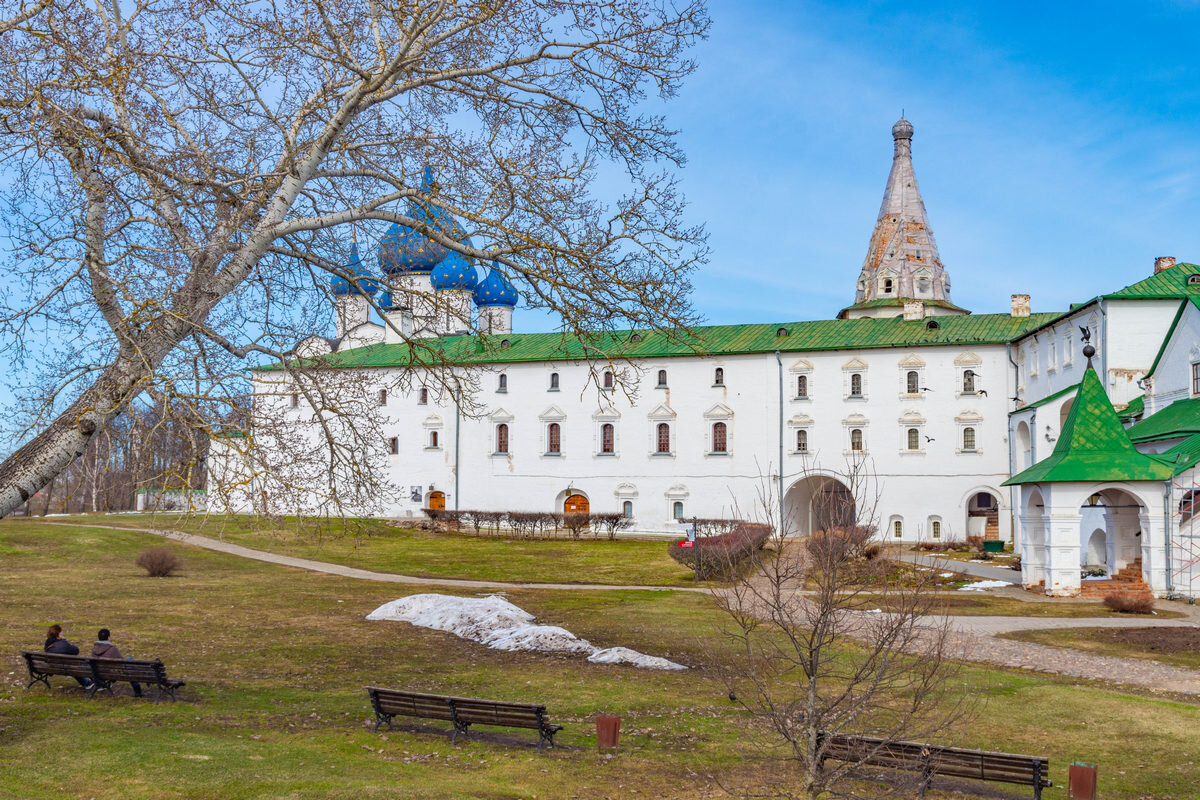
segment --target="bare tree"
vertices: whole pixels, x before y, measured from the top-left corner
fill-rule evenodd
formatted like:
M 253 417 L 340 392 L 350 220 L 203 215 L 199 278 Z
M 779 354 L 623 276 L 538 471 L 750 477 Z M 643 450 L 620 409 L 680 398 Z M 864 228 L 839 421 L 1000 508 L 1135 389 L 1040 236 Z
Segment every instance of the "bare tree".
M 965 714 L 964 699 L 952 683 L 956 673 L 948 625 L 932 586 L 933 571 L 909 570 L 898 576 L 894 564 L 866 555 L 875 533 L 874 498 L 863 493 L 873 482 L 858 462 L 842 473 L 806 472 L 807 476 L 833 481 L 846 490 L 814 493 L 812 516 L 839 523 L 796 540 L 769 487 L 760 489 L 761 513 L 775 528 L 773 545 L 754 558 L 752 570 L 731 586 L 713 594 L 725 615 L 721 633 L 727 646 L 716 665 L 732 697 L 752 714 L 757 740 L 767 758 L 781 760 L 795 769 L 770 772 L 783 777 L 771 785 L 746 789 L 746 795 L 793 797 L 879 797 L 908 788 L 899 777 L 890 790 L 874 784 L 864 791 L 857 780 L 863 762 L 825 762 L 830 736 L 841 734 L 871 735 L 888 742 L 934 737 Z
M 247 395 L 246 358 L 281 360 L 298 383 L 290 349 L 296 340 L 328 324 L 328 275 L 349 279 L 346 225 L 370 242 L 398 223 L 469 259 L 494 262 L 515 282 L 528 307 L 555 310 L 566 333 L 584 339 L 615 327 L 681 329 L 691 325 L 688 274 L 706 254 L 703 230 L 688 225 L 671 170 L 684 163 L 672 130 L 646 101 L 670 97 L 694 66 L 684 54 L 709 26 L 702 0 L 512 0 L 502 3 L 441 0 L 359 0 L 243 3 L 122 0 L 24 2 L 0 0 L 7 30 L 0 38 L 0 151 L 10 172 L 5 193 L 12 277 L 0 304 L 0 345 L 29 378 L 20 390 L 28 413 L 11 433 L 26 443 L 0 465 L 0 516 L 20 505 L 81 454 L 104 426 L 147 392 L 188 404 L 205 420 L 226 418 Z M 339 401 L 310 386 L 310 406 L 333 414 Z M 441 364 L 446 354 L 424 339 L 425 364 Z M 426 165 L 437 166 L 437 183 L 421 185 Z

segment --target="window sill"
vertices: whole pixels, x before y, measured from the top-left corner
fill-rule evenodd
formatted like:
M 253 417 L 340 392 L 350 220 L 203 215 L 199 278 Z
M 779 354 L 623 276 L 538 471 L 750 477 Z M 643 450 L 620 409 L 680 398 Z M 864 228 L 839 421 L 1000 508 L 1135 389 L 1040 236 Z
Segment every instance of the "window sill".
M 924 455 L 928 452 L 924 449 L 902 449 L 898 451 L 901 456 L 912 455 Z
M 865 401 L 868 399 L 866 395 L 846 395 L 844 399 L 848 401 Z
M 805 450 L 795 450 L 790 452 L 791 456 L 792 455 L 806 456 L 811 455 L 811 451 Z
M 667 384 L 659 384 L 654 387 L 656 389 L 665 389 L 669 388 Z
M 507 457 L 511 456 L 511 452 L 500 452 L 498 451 L 491 454 L 492 458 L 499 457 Z
M 808 401 L 812 400 L 810 395 L 799 396 L 799 395 L 792 398 L 793 402 Z
M 905 400 L 916 400 L 923 399 L 925 393 L 921 392 L 913 393 L 904 392 L 900 394 L 900 399 Z
M 725 384 L 721 383 L 714 383 L 713 385 L 712 383 L 712 388 L 725 388 Z
M 672 452 L 662 453 L 664 452 L 651 452 L 649 457 L 656 458 L 674 458 L 675 454 Z
M 423 450 L 430 451 L 439 451 L 443 449 L 441 446 L 426 446 Z
M 955 454 L 966 455 L 977 455 L 982 454 L 983 451 L 979 449 L 973 449 L 969 450 L 963 449 L 957 449 Z
M 554 387 L 552 387 L 547 389 L 548 392 L 559 392 L 560 390 L 561 389 Z
M 731 451 L 712 451 L 705 453 L 706 457 L 727 457 L 731 455 Z
M 504 394 L 502 393 L 507 393 L 507 389 L 505 388 L 499 388 L 495 390 L 495 393 L 499 393 Z
M 562 457 L 562 452 L 546 452 L 542 454 L 543 457 L 554 458 L 558 458 Z
M 616 457 L 617 454 L 614 452 L 598 452 L 594 454 L 595 457 L 604 458 L 611 458 Z
M 865 456 L 869 455 L 869 451 L 865 449 L 859 450 L 847 449 L 843 451 L 843 455 L 850 456 Z

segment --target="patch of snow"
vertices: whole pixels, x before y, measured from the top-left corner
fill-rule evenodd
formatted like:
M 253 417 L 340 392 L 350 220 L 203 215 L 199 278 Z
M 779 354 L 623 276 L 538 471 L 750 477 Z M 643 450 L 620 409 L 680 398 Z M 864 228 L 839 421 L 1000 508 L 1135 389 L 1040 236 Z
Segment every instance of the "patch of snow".
M 944 573 L 940 573 L 939 577 L 944 578 L 948 578 L 952 577 L 956 574 L 952 572 L 942 572 Z
M 1111 579 L 1106 575 L 1101 576 L 1085 576 L 1080 580 L 1087 581 L 1105 581 Z
M 878 608 L 874 608 L 876 609 L 871 609 L 866 611 L 865 613 L 882 613 L 882 609 Z
M 678 670 L 686 667 L 659 657 L 649 656 L 624 647 L 600 649 L 560 627 L 534 624 L 534 616 L 497 595 L 473 598 L 428 593 L 409 596 L 386 603 L 367 615 L 367 620 L 385 620 L 407 622 L 416 626 L 448 632 L 460 637 L 483 644 L 493 649 L 584 654 L 594 663 L 624 663 L 643 668 Z
M 979 591 L 987 589 L 1007 587 L 1014 585 L 1010 582 L 995 580 L 984 580 L 971 583 L 963 586 L 958 589 L 960 591 Z
M 649 656 L 625 647 L 615 647 L 597 650 L 588 657 L 588 661 L 595 663 L 618 664 L 624 663 L 644 668 L 670 670 L 681 670 L 687 667 L 660 657 Z

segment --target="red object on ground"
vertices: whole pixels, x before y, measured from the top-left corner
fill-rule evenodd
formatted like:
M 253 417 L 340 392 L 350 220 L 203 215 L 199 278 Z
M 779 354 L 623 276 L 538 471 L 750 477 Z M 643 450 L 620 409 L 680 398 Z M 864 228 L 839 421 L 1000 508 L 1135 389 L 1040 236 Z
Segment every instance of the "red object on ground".
M 1097 766 L 1093 764 L 1073 763 L 1069 768 L 1069 798 L 1076 800 L 1095 800 L 1097 789 Z
M 621 717 L 617 716 L 600 715 L 596 717 L 596 723 L 598 742 L 598 749 L 613 748 L 615 752 L 618 747 L 618 740 Z

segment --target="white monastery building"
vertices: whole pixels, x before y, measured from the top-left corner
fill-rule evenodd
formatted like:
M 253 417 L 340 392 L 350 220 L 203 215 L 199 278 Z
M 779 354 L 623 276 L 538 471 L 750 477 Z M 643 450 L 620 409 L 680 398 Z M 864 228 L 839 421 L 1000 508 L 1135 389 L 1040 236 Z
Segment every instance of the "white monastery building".
M 895 155 L 852 303 L 833 319 L 695 328 L 684 341 L 656 331 L 615 331 L 584 344 L 557 333 L 523 334 L 513 328 L 518 294 L 497 266 L 483 273 L 466 258 L 396 224 L 379 244 L 379 276 L 362 266 L 355 246 L 347 273 L 356 280 L 333 279 L 337 323 L 336 338 L 309 337 L 295 349 L 313 374 L 351 375 L 373 400 L 371 442 L 391 489 L 369 512 L 390 518 L 422 517 L 428 509 L 623 512 L 636 532 L 675 532 L 691 517 L 783 520 L 787 533 L 799 536 L 856 519 L 877 525 L 880 538 L 904 543 L 975 536 L 1011 541 L 1022 556 L 1022 582 L 1049 594 L 1074 595 L 1086 589 L 1080 566 L 1096 567 L 1162 596 L 1200 594 L 1200 527 L 1193 533 L 1193 503 L 1200 507 L 1200 267 L 1161 257 L 1145 279 L 1055 313 L 1031 314 L 1029 294 L 1013 294 L 1010 314 L 973 314 L 955 304 L 910 159 L 913 126 L 902 117 L 892 129 Z M 215 439 L 210 457 L 210 503 L 233 510 L 292 511 L 248 459 L 246 446 L 270 448 L 271 435 Z M 254 371 L 255 406 L 304 435 L 319 436 L 313 395 L 296 387 L 292 371 L 269 367 Z M 415 201 L 408 212 L 463 240 L 462 229 L 437 206 Z M 314 479 L 312 498 L 328 496 L 330 480 Z M 369 321 L 374 293 L 388 325 Z M 422 191 L 437 191 L 428 169 Z

